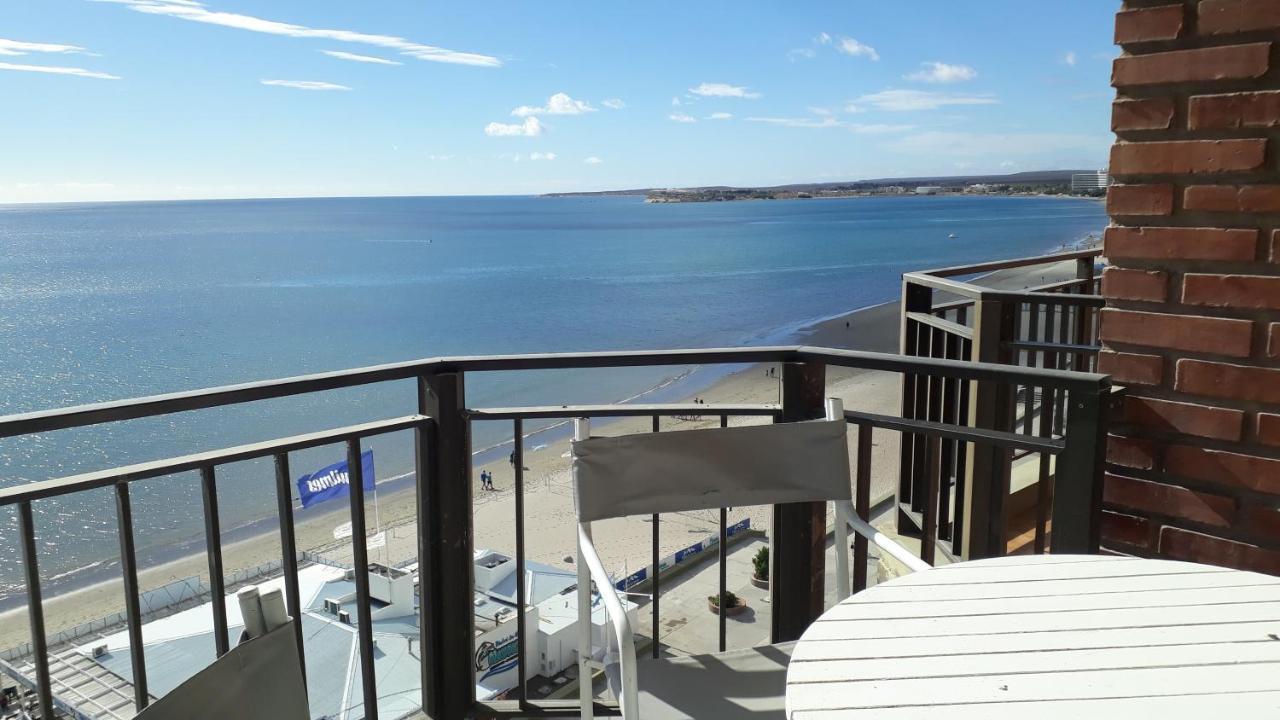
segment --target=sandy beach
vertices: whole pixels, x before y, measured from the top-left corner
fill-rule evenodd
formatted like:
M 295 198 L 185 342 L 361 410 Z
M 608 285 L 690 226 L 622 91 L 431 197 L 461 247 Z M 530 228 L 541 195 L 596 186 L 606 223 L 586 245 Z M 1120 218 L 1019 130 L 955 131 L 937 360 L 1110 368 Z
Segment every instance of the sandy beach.
M 527 557 L 531 560 L 560 565 L 573 553 L 575 535 L 567 440 L 557 440 L 525 449 L 525 512 Z M 515 553 L 513 469 L 506 459 L 474 467 L 475 547 Z M 897 352 L 899 340 L 898 303 L 894 301 L 841 315 L 803 329 L 798 342 L 826 347 Z M 51 633 L 118 612 L 124 607 L 121 581 L 106 582 L 45 599 L 46 630 Z M 899 378 L 896 374 L 828 368 L 828 393 L 844 400 L 846 408 L 893 414 L 898 413 Z M 620 576 L 649 563 L 651 528 L 649 518 L 633 517 L 597 523 L 596 535 L 606 567 Z M 413 491 L 382 494 L 379 512 L 388 537 L 386 548 L 370 550 L 371 559 L 396 564 L 411 560 L 416 554 Z M 762 403 L 778 401 L 779 379 L 769 376 L 766 366 L 756 366 L 731 374 L 695 396 L 708 403 Z M 349 540 L 333 541 L 333 528 L 349 519 L 344 503 L 334 503 L 334 511 L 296 523 L 297 546 L 344 563 L 350 560 Z M 664 556 L 717 531 L 717 513 L 709 511 L 664 515 L 661 531 L 661 551 Z M 280 560 L 279 536 L 273 532 L 224 546 L 223 562 L 227 572 Z M 876 431 L 873 452 L 873 500 L 892 492 L 897 470 L 898 433 Z M 178 579 L 208 574 L 205 555 L 197 554 L 143 570 L 139 579 L 143 590 L 159 587 Z M 1074 262 L 1048 268 L 1002 271 L 981 280 L 983 284 L 1013 289 L 1074 276 Z M 25 607 L 0 614 L 0 648 L 8 648 L 29 640 Z M 596 435 L 619 435 L 650 430 L 649 418 L 635 418 L 596 424 Z M 769 507 L 735 508 L 728 514 L 731 523 L 748 517 L 753 528 L 768 530 Z M 683 430 L 718 425 L 718 417 L 695 420 L 663 420 L 662 430 Z M 495 491 L 481 490 L 478 479 L 482 470 L 492 471 Z M 734 418 L 730 424 L 760 423 L 764 419 Z M 851 451 L 856 451 L 854 434 L 849 434 Z

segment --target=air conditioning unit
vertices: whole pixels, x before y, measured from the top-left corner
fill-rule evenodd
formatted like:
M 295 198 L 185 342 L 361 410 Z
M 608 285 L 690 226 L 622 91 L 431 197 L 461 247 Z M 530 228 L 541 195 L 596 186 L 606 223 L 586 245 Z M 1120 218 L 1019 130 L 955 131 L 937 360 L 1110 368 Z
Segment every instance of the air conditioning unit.
M 349 612 L 340 610 L 337 614 L 338 620 L 342 623 L 350 625 L 351 623 L 351 617 Z
M 337 615 L 341 609 L 341 605 L 337 600 L 331 599 L 324 599 L 324 611 L 330 614 Z
M 92 658 L 96 659 L 100 658 L 104 656 L 108 653 L 108 646 L 105 644 L 101 644 L 103 645 L 94 646 L 91 652 Z

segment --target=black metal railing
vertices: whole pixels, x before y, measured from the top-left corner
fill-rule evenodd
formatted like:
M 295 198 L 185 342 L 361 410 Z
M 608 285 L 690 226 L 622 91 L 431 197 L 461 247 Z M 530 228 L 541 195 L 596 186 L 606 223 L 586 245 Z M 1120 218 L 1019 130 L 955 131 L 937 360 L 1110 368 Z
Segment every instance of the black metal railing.
M 1094 372 L 1099 346 L 1097 333 L 1098 311 L 1103 305 L 1095 266 L 1101 251 L 1095 249 L 909 273 L 903 275 L 901 352 L 908 356 L 983 362 L 1032 368 Z M 1006 500 L 1013 490 L 1010 485 L 1014 463 L 1039 461 L 1037 480 L 1021 496 L 1034 504 L 1033 541 L 1036 552 L 1043 551 L 1050 522 L 1048 515 L 1054 475 L 1051 456 L 1026 447 L 1013 447 L 972 455 L 970 446 L 954 438 L 941 441 L 939 483 L 942 496 L 934 533 L 926 533 L 924 507 L 932 507 L 929 440 L 923 433 L 912 433 L 904 438 L 901 451 L 899 532 L 934 537 L 946 553 L 966 560 L 1005 553 L 1009 539 L 1007 514 L 1016 514 L 1021 505 Z M 1068 402 L 1065 389 L 977 383 L 909 374 L 904 377 L 901 399 L 902 417 L 1007 432 L 1021 425 L 1023 435 L 1050 437 L 1063 432 Z M 1012 290 L 989 287 L 956 278 L 1013 269 L 1042 267 L 1072 263 L 1075 277 Z M 976 510 L 986 531 L 963 534 Z M 974 494 L 991 508 L 974 510 L 965 503 Z
M 1 488 L 0 506 L 17 505 L 29 606 L 35 680 L 44 717 L 54 714 L 32 505 L 41 501 L 111 486 L 115 492 L 136 702 L 139 709 L 148 703 L 130 489 L 131 482 L 195 470 L 200 473 L 206 519 L 208 564 L 215 601 L 222 595 L 221 533 L 217 521 L 217 468 L 242 460 L 273 457 L 288 611 L 300 617 L 289 458 L 292 451 L 336 443 L 345 444 L 350 471 L 353 558 L 365 718 L 378 717 L 360 453 L 363 439 L 397 431 L 413 431 L 414 441 L 422 701 L 424 714 L 440 720 L 476 717 L 576 716 L 576 700 L 531 700 L 521 684 L 514 699 L 478 703 L 474 695 L 473 534 L 470 425 L 478 421 L 511 421 L 514 437 L 516 560 L 521 580 L 525 567 L 523 423 L 532 419 L 640 416 L 652 418 L 655 432 L 661 417 L 700 415 L 726 422 L 734 416 L 765 416 L 782 423 L 823 417 L 827 366 L 896 373 L 909 382 L 1000 387 L 1008 398 L 1021 386 L 1067 398 L 1062 424 L 994 430 L 966 423 L 958 416 L 921 417 L 878 414 L 851 408 L 844 415 L 857 429 L 855 505 L 863 519 L 869 519 L 873 430 L 925 437 L 926 485 L 918 499 L 923 527 L 934 533 L 947 501 L 941 478 L 944 442 L 958 443 L 971 457 L 1018 448 L 1056 458 L 1056 489 L 1051 508 L 1053 531 L 1049 548 L 1056 552 L 1093 552 L 1098 548 L 1101 471 L 1109 380 L 1094 374 L 956 360 L 794 346 L 751 348 L 439 358 L 1 417 L 1 438 L 416 378 L 416 414 L 308 434 Z M 738 365 L 746 363 L 781 363 L 781 403 L 768 405 L 640 404 L 498 408 L 471 408 L 466 401 L 466 375 L 479 373 L 649 366 Z M 793 640 L 822 612 L 826 509 L 822 503 L 797 503 L 773 507 L 771 538 L 773 641 Z M 974 495 L 972 482 L 965 491 L 966 515 L 948 516 L 953 534 L 989 532 L 979 509 L 994 518 L 998 502 Z M 855 541 L 854 589 L 866 587 L 866 539 Z M 520 674 L 525 677 L 524 582 L 518 582 Z M 226 617 L 214 610 L 216 653 L 226 652 Z M 725 586 L 725 514 L 720 513 L 720 590 Z M 651 613 L 658 628 L 661 584 L 655 576 Z M 617 714 L 616 705 L 598 703 L 598 714 Z M 660 525 L 653 523 L 655 568 Z M 718 645 L 725 647 L 725 627 L 722 612 Z M 922 543 L 922 554 L 931 557 L 933 543 Z

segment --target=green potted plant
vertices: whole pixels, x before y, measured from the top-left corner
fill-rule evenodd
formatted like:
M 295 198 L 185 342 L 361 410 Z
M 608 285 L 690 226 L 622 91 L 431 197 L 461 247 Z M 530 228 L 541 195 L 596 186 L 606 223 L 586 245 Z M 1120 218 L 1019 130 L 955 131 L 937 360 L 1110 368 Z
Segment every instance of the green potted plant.
M 760 548 L 752 558 L 753 574 L 750 580 L 752 585 L 758 588 L 769 589 L 769 548 L 767 545 Z
M 720 614 L 721 606 L 723 605 L 725 615 L 731 617 L 739 614 L 745 611 L 747 607 L 746 601 L 738 596 L 734 593 L 726 590 L 723 594 L 722 600 L 715 595 L 708 596 L 708 605 L 709 609 L 712 614 Z

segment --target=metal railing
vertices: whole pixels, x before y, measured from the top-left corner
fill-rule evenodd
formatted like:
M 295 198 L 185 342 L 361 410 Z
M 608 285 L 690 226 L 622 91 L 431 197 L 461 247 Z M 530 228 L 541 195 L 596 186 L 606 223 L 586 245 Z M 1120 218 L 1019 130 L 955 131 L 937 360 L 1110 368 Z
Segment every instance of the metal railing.
M 478 702 L 474 696 L 473 531 L 470 425 L 477 421 L 511 421 L 514 436 L 516 571 L 521 579 L 526 571 L 522 424 L 530 419 L 644 416 L 658 432 L 661 418 L 697 415 L 710 417 L 765 416 L 781 423 L 822 417 L 827 365 L 892 373 L 931 382 L 1034 389 L 1065 395 L 1069 403 L 1059 427 L 986 429 L 943 418 L 912 418 L 846 410 L 845 418 L 857 428 L 855 507 L 862 521 L 869 521 L 873 430 L 925 436 L 930 498 L 941 498 L 942 441 L 961 442 L 971 453 L 1018 448 L 1056 457 L 1058 482 L 1052 505 L 1053 552 L 1093 552 L 1098 548 L 1101 470 L 1108 379 L 1094 374 L 944 359 L 794 346 L 747 348 L 438 358 L 1 417 L 0 438 L 415 378 L 417 414 L 2 488 L 0 506 L 17 505 L 38 698 L 47 718 L 54 712 L 32 504 L 107 486 L 115 492 L 133 683 L 139 709 L 148 702 L 130 483 L 192 470 L 200 472 L 212 596 L 223 597 L 222 541 L 218 520 L 217 469 L 231 462 L 272 457 L 288 613 L 300 616 L 289 453 L 341 442 L 348 456 L 359 655 L 366 718 L 378 718 L 364 497 L 360 457 L 362 439 L 398 431 L 413 431 L 416 504 L 422 703 L 426 716 L 440 720 L 477 717 L 576 716 L 577 701 L 529 699 L 522 679 L 515 699 Z M 630 404 L 472 409 L 466 402 L 466 375 L 478 373 L 650 366 L 739 365 L 746 363 L 782 363 L 779 405 Z M 778 505 L 772 509 L 772 641 L 795 640 L 822 611 L 826 509 L 820 502 Z M 860 533 L 855 543 L 854 591 L 866 587 L 867 541 Z M 525 587 L 518 581 L 520 677 L 526 677 Z M 214 602 L 215 651 L 227 652 L 227 620 L 221 603 Z M 725 586 L 725 512 L 720 513 L 720 588 Z M 937 522 L 942 501 L 929 501 L 923 515 L 926 528 Z M 658 628 L 661 582 L 653 577 L 651 614 Z M 657 567 L 660 522 L 653 522 L 652 546 Z M 600 702 L 597 714 L 617 714 L 616 705 Z M 725 647 L 724 613 L 720 614 L 719 646 Z M 923 543 L 921 553 L 930 559 L 932 543 Z
M 1103 305 L 1095 265 L 1102 251 L 1094 249 L 909 273 L 903 274 L 901 352 L 906 356 L 975 361 L 1023 367 L 1094 372 L 1099 346 L 1097 333 L 1098 311 Z M 1005 553 L 1010 537 L 1009 517 L 1018 508 L 1008 501 L 1013 464 L 1038 454 L 1038 475 L 1031 490 L 1035 517 L 1032 523 L 1034 551 L 1042 552 L 1051 523 L 1048 516 L 1054 475 L 1052 456 L 1033 447 L 1006 446 L 975 454 L 969 444 L 946 437 L 935 451 L 924 433 L 909 433 L 901 446 L 898 529 L 903 534 L 928 537 L 952 557 L 971 559 Z M 1007 433 L 1021 425 L 1022 435 L 1048 438 L 1062 432 L 1069 400 L 1063 389 L 944 380 L 911 374 L 904 377 L 901 398 L 902 417 Z M 1074 277 L 1015 290 L 988 287 L 956 278 L 1061 263 L 1074 263 Z M 935 452 L 940 459 L 938 517 L 928 516 L 936 501 L 930 467 Z

